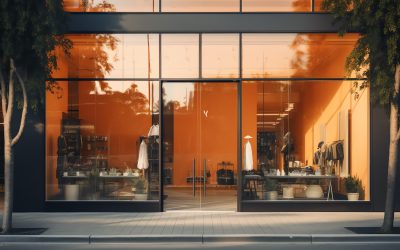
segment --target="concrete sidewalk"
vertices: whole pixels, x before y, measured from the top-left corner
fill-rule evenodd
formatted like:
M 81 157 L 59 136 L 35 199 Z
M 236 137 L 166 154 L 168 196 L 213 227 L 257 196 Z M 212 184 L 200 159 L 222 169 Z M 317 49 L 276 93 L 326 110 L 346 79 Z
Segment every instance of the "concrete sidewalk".
M 301 213 L 297 212 L 265 213 L 208 212 L 167 212 L 163 213 L 14 213 L 14 228 L 48 228 L 41 236 L 19 238 L 22 241 L 51 241 L 55 239 L 63 238 L 68 241 L 97 242 L 136 241 L 150 242 L 159 241 L 203 241 L 246 240 L 256 240 L 264 241 L 270 239 L 278 241 L 285 241 L 306 242 L 320 239 L 329 240 L 334 236 L 342 239 L 363 240 L 362 235 L 358 235 L 346 228 L 351 227 L 378 227 L 382 224 L 383 213 L 317 212 Z M 0 241 L 4 242 L 18 240 L 18 236 L 14 237 L 1 236 Z M 395 227 L 400 227 L 400 214 L 396 213 Z M 400 234 L 389 239 L 400 243 Z M 368 239 L 372 239 L 370 234 Z

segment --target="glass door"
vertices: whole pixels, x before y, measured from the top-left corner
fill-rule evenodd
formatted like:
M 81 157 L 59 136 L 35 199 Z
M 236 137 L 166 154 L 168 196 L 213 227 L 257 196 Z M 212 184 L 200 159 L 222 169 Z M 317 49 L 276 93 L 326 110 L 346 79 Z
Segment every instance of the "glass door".
M 164 210 L 199 210 L 222 211 L 235 211 L 237 202 L 237 185 L 238 131 L 238 95 L 236 82 L 163 82 L 162 87 L 163 95 L 163 115 L 162 119 L 163 135 L 163 162 L 162 166 L 164 190 Z

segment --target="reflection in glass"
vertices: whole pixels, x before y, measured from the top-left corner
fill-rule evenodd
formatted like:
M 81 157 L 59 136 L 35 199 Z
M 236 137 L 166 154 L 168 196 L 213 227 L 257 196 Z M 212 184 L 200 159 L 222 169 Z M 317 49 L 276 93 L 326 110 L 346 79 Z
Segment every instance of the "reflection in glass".
M 73 46 L 70 57 L 60 52 L 59 65 L 60 70 L 56 71 L 52 77 L 94 78 L 121 78 L 125 77 L 132 78 L 157 78 L 159 70 L 159 38 L 158 34 L 85 34 L 81 35 L 66 35 L 73 42 Z
M 169 78 L 195 78 L 199 77 L 199 34 L 162 34 L 162 77 Z
M 243 199 L 262 199 L 271 200 L 275 199 L 294 200 L 333 200 L 346 200 L 346 192 L 343 187 L 343 178 L 349 176 L 358 176 L 362 181 L 364 190 L 361 196 L 361 200 L 369 200 L 369 156 L 369 125 L 369 90 L 365 89 L 359 92 L 360 96 L 356 97 L 352 89 L 354 85 L 352 81 L 287 81 L 261 82 L 244 82 L 242 88 L 243 136 L 250 135 L 257 139 L 252 142 L 254 163 L 258 165 L 254 172 L 261 177 L 255 181 L 259 187 L 258 191 L 249 189 L 250 182 L 244 182 L 243 191 Z M 277 192 L 277 196 L 271 197 L 271 191 Z
M 154 129 L 153 133 L 149 134 L 150 128 L 158 123 L 158 82 L 98 81 L 72 81 L 68 82 L 57 82 L 51 90 L 46 91 L 46 196 L 48 200 L 151 200 L 158 199 L 159 186 L 158 181 L 159 176 L 158 157 L 158 130 Z
M 312 10 L 311 5 L 313 0 L 243 0 L 242 7 L 243 12 L 309 12 Z
M 162 12 L 238 12 L 240 9 L 240 0 L 162 0 Z
M 314 11 L 319 12 L 319 11 L 323 11 L 322 8 L 322 4 L 323 0 L 314 0 Z
M 340 37 L 336 34 L 243 34 L 243 77 L 271 77 L 275 78 L 280 77 L 288 78 L 293 77 L 300 77 L 327 78 L 331 77 L 338 78 L 346 77 L 345 66 L 345 62 L 346 58 L 353 49 L 358 38 L 358 34 L 348 34 L 344 37 Z
M 70 12 L 159 12 L 159 0 L 135 0 L 131 1 L 127 0 L 64 0 L 64 10 Z
M 212 78 L 213 77 L 217 78 L 220 77 L 233 78 L 237 78 L 239 74 L 239 35 L 235 34 L 203 34 L 202 37 L 202 77 L 206 78 L 208 77 Z

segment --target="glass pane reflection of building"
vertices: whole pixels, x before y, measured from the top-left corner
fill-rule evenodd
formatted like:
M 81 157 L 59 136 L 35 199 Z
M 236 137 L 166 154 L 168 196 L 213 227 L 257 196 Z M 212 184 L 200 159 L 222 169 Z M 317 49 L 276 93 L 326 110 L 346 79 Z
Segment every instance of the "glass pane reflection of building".
M 159 12 L 159 0 L 64 0 L 64 10 L 70 12 Z
M 106 81 L 71 81 L 54 83 L 51 91 L 46 91 L 46 146 L 47 184 L 46 195 L 48 200 L 157 200 L 159 193 L 159 174 L 158 159 L 159 155 L 158 108 L 158 82 Z
M 362 182 L 362 190 L 360 200 L 369 200 L 369 161 L 367 156 L 369 151 L 369 94 L 368 89 L 361 90 L 356 96 L 353 92 L 354 81 L 285 81 L 281 82 L 244 82 L 242 87 L 243 109 L 243 136 L 250 135 L 254 138 L 250 140 L 253 150 L 254 170 L 249 173 L 244 172 L 243 199 L 257 200 L 347 200 L 343 180 L 350 175 L 359 177 Z
M 312 8 L 311 9 L 312 0 L 243 0 L 243 12 L 311 12 Z

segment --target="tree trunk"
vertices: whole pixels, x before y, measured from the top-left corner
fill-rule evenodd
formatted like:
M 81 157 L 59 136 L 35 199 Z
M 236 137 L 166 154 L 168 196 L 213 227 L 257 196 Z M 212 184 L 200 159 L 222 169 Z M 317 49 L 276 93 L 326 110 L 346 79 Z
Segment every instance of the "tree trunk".
M 388 170 L 387 183 L 386 202 L 385 207 L 384 220 L 381 229 L 382 233 L 390 233 L 393 228 L 394 217 L 395 207 L 395 196 L 396 182 L 398 159 L 398 153 L 399 131 L 398 121 L 399 105 L 399 99 L 400 77 L 400 65 L 396 65 L 394 89 L 393 98 L 391 102 L 390 117 L 390 138 L 389 153 Z
M 19 140 L 24 129 L 27 112 L 28 99 L 24 82 L 22 78 L 17 71 L 13 59 L 10 59 L 10 71 L 9 75 L 8 98 L 6 98 L 6 88 L 4 78 L 0 71 L 2 109 L 4 125 L 4 183 L 5 191 L 4 206 L 2 228 L 2 233 L 6 234 L 10 232 L 12 228 L 13 196 L 14 198 L 14 160 L 13 147 Z M 23 97 L 23 107 L 19 129 L 17 135 L 13 138 L 11 134 L 12 115 L 14 103 L 14 75 L 16 76 L 21 86 Z
M 11 123 L 13 110 L 14 94 L 14 74 L 15 70 L 13 62 L 10 59 L 10 68 L 8 80 L 8 98 L 5 98 L 6 92 L 6 88 L 3 80 L 2 83 L 2 100 L 3 112 L 6 111 L 3 113 L 4 129 L 4 194 L 4 209 L 3 214 L 2 233 L 5 234 L 10 232 L 12 225 L 13 198 L 13 156 L 12 152 Z
M 10 128 L 10 121 L 4 123 L 4 185 L 5 189 L 4 208 L 3 214 L 2 233 L 4 234 L 9 233 L 12 227 L 12 222 L 13 200 L 13 188 L 14 170 L 13 172 L 14 162 L 13 149 L 11 145 Z

